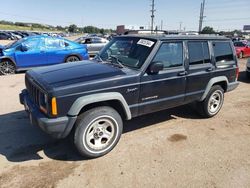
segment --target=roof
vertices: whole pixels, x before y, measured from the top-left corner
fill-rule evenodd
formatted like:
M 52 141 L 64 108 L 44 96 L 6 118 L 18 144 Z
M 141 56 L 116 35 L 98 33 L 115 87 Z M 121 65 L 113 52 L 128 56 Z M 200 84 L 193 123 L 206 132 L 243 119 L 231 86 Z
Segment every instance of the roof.
M 219 36 L 203 35 L 163 35 L 147 35 L 136 34 L 132 35 L 124 35 L 119 37 L 136 37 L 152 39 L 161 40 L 230 40 L 230 39 L 223 36 Z

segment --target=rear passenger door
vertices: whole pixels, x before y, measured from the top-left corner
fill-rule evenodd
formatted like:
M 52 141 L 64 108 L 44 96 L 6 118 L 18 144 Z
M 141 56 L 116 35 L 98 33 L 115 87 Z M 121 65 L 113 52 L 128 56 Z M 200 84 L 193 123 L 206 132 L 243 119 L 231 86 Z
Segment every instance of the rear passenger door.
M 211 72 L 214 71 L 214 66 L 212 63 L 211 56 L 209 48 L 209 43 L 206 41 L 187 41 L 186 44 L 188 52 L 188 71 L 187 78 L 186 93 L 185 102 L 189 102 L 195 100 L 199 100 L 203 94 L 209 81 L 211 77 Z
M 47 55 L 48 61 L 48 65 L 56 64 L 64 62 L 67 55 L 70 55 L 71 51 L 71 50 L 66 49 L 65 43 L 63 39 L 54 38 L 52 37 L 47 37 L 49 38 L 45 38 L 45 41 L 46 51 L 45 51 Z

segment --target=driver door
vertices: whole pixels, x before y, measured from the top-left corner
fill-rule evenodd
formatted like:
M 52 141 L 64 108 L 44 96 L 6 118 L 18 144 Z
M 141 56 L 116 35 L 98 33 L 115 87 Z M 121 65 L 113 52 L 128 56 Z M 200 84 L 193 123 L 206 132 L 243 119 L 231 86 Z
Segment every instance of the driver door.
M 25 41 L 19 46 L 16 49 L 15 55 L 17 66 L 21 68 L 34 67 L 43 65 L 47 63 L 47 56 L 45 52 L 44 45 L 44 39 L 42 38 L 30 38 Z M 27 51 L 23 51 L 21 46 L 24 45 L 27 49 Z
M 153 74 L 145 73 L 141 78 L 141 86 L 139 102 L 139 114 L 141 115 L 173 107 L 183 104 L 185 96 L 186 75 L 186 71 L 184 67 L 183 42 L 167 42 L 162 44 L 158 51 L 153 59 L 152 63 L 157 62 L 162 62 L 165 68 L 157 74 Z

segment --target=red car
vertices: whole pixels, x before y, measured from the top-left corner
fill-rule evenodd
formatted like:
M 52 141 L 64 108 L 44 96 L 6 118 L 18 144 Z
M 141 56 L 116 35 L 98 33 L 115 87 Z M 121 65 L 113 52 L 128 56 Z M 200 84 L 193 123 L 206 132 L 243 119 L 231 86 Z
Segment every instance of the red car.
M 233 43 L 235 44 L 234 45 L 236 52 L 238 58 L 249 57 L 250 55 L 250 42 L 238 41 Z

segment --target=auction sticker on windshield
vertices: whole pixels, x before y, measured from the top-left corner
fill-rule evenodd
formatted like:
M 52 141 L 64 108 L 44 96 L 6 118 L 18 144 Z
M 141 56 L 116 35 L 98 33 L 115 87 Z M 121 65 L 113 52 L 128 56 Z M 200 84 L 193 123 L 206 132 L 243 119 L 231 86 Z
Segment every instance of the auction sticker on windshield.
M 137 44 L 149 47 L 152 47 L 154 44 L 154 42 L 149 40 L 144 39 L 140 39 L 137 43 Z

